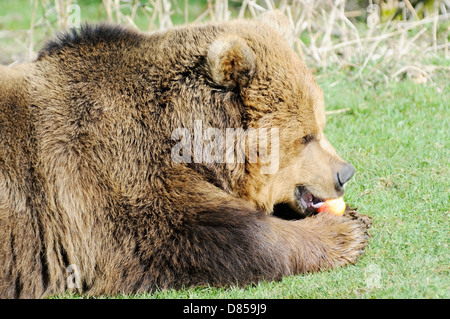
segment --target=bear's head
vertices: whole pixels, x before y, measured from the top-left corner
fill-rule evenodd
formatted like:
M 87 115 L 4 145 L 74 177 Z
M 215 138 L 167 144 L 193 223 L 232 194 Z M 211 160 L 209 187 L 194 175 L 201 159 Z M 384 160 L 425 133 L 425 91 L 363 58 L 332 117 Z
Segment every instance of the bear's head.
M 275 12 L 265 16 L 253 24 L 243 24 L 236 28 L 235 34 L 227 34 L 218 38 L 210 45 L 207 57 L 208 70 L 211 78 L 216 84 L 233 90 L 238 93 L 242 105 L 245 128 L 253 128 L 256 135 L 253 139 L 249 138 L 249 150 L 246 154 L 246 177 L 242 187 L 238 184 L 235 191 L 241 196 L 248 199 L 257 207 L 267 212 L 271 212 L 275 204 L 286 203 L 298 212 L 307 212 L 313 210 L 317 203 L 327 199 L 341 197 L 344 192 L 344 186 L 354 173 L 354 167 L 340 158 L 324 134 L 325 120 L 324 97 L 312 74 L 291 48 L 286 38 L 291 39 L 289 23 L 283 15 Z M 257 160 L 251 161 L 251 149 L 256 149 Z

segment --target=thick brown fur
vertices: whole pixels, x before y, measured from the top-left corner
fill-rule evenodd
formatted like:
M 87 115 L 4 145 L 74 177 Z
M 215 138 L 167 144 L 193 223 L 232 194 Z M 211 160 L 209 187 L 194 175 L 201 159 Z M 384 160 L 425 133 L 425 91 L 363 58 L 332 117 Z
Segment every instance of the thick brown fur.
M 319 198 L 341 197 L 343 190 L 336 188 L 332 174 L 346 163 L 339 157 L 323 135 L 325 119 L 322 93 L 311 74 L 290 48 L 275 15 L 262 21 L 242 21 L 177 28 L 165 32 L 142 34 L 122 27 L 109 25 L 87 26 L 64 33 L 44 47 L 35 61 L 11 68 L 0 67 L 0 298 L 26 298 L 41 297 L 66 292 L 70 276 L 69 265 L 76 265 L 79 274 L 77 290 L 90 295 L 152 291 L 157 288 L 176 288 L 200 285 L 244 285 L 263 280 L 275 280 L 288 275 L 316 271 L 355 262 L 367 242 L 367 222 L 353 213 L 338 217 L 326 213 L 295 220 L 285 220 L 271 215 L 275 204 L 286 203 L 302 214 L 295 191 L 298 186 L 304 187 Z M 263 162 L 236 164 L 175 163 L 170 153 L 176 143 L 170 136 L 177 127 L 193 129 L 194 120 L 201 120 L 204 127 L 225 128 L 278 128 L 280 143 L 279 170 L 274 174 L 260 174 Z

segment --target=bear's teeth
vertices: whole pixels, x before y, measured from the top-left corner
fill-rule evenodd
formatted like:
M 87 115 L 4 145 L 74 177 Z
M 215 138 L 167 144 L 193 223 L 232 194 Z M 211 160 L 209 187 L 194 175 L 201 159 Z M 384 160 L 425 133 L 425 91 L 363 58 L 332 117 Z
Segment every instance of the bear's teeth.
M 324 203 L 325 202 L 319 202 L 315 204 L 310 205 L 314 208 L 317 209 L 321 207 Z

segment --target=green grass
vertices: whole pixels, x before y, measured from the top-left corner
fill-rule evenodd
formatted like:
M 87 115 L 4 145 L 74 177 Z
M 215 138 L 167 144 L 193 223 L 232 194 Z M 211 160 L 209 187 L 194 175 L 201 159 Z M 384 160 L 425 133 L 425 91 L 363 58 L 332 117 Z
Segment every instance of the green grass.
M 323 82 L 327 103 L 330 108 L 350 107 L 352 112 L 330 116 L 326 132 L 329 138 L 339 150 L 341 154 L 355 165 L 357 173 L 347 189 L 346 198 L 348 202 L 358 207 L 360 211 L 373 217 L 374 224 L 371 230 L 372 237 L 369 248 L 358 264 L 353 267 L 357 273 L 364 273 L 364 268 L 371 264 L 377 265 L 381 271 L 381 287 L 373 290 L 359 289 L 350 285 L 347 291 L 349 297 L 424 298 L 449 297 L 449 234 L 449 139 L 450 99 L 449 80 L 448 76 L 437 82 L 425 86 L 406 81 L 364 89 L 343 79 L 334 88 L 327 88 L 328 79 L 324 77 Z

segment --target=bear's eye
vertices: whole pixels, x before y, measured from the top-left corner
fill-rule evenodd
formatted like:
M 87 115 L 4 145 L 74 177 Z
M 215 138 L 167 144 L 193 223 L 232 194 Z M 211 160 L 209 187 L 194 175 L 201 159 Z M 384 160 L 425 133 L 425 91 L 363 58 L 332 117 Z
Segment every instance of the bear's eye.
M 309 143 L 315 138 L 314 134 L 307 134 L 309 135 L 304 135 L 306 136 L 302 137 L 302 141 L 304 145 L 305 143 L 305 145 Z

